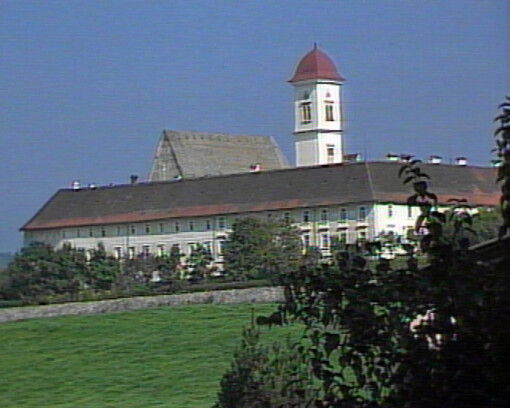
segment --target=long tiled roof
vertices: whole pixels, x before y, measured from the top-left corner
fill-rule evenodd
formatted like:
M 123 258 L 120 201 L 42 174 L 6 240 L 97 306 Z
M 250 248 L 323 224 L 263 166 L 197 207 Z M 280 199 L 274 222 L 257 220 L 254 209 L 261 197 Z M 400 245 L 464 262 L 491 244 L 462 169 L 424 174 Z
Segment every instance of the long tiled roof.
M 164 130 L 159 140 L 148 181 L 169 181 L 176 177 L 191 178 L 249 172 L 250 166 L 258 163 L 266 170 L 286 169 L 289 165 L 273 138 L 265 136 L 237 135 L 183 131 Z
M 405 203 L 411 191 L 409 186 L 403 186 L 397 176 L 401 164 L 382 162 L 364 162 L 323 166 L 305 167 L 255 173 L 248 173 L 165 182 L 154 182 L 76 190 L 68 189 L 59 190 L 21 229 L 28 230 L 147 221 L 181 217 L 205 216 L 320 206 L 378 201 L 385 202 Z M 498 205 L 499 191 L 495 183 L 495 172 L 493 168 L 451 166 L 447 165 L 422 165 L 422 170 L 431 176 L 431 190 L 437 194 L 443 203 L 450 198 L 467 198 L 473 205 Z

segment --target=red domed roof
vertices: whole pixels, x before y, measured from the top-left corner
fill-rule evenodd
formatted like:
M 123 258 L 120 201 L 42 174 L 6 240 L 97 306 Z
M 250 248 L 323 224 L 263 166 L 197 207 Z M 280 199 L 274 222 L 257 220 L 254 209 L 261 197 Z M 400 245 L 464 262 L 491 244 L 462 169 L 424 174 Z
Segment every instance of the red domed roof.
M 315 43 L 314 49 L 305 55 L 301 60 L 298 65 L 294 75 L 289 82 L 296 82 L 314 79 L 324 79 L 338 81 L 346 81 L 339 74 L 334 63 L 325 53 L 318 49 Z

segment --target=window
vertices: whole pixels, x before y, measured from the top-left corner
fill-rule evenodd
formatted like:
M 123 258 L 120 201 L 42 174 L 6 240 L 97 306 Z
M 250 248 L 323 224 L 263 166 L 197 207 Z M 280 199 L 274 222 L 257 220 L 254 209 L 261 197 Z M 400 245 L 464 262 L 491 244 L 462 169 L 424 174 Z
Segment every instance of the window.
M 164 244 L 159 244 L 157 247 L 157 256 L 160 257 L 164 256 L 165 252 L 165 248 Z
M 306 124 L 311 123 L 311 102 L 304 102 L 300 104 L 300 112 L 301 122 L 302 124 Z
M 117 226 L 116 230 L 117 234 L 117 236 L 121 236 L 122 235 L 121 226 Z
M 189 242 L 187 245 L 187 254 L 188 256 L 191 255 L 196 247 L 196 243 L 194 242 Z
M 310 235 L 306 234 L 304 234 L 303 236 L 302 234 L 303 245 L 305 248 L 309 248 L 311 243 L 310 239 Z
M 347 222 L 347 212 L 346 208 L 341 208 L 339 214 L 339 222 L 343 223 Z
M 325 107 L 326 121 L 334 121 L 333 106 L 333 102 L 327 101 L 325 103 Z
M 360 206 L 358 210 L 358 221 L 365 221 L 366 219 L 366 208 L 364 206 Z
M 178 222 L 175 222 L 174 228 L 175 226 L 175 232 L 179 232 L 180 230 L 180 226 Z
M 292 221 L 291 217 L 291 213 L 289 212 L 285 212 L 284 215 L 284 220 L 285 222 L 290 223 Z
M 328 233 L 324 233 L 322 234 L 321 235 L 321 248 L 324 249 L 328 249 L 329 247 L 330 241 L 330 237 Z
M 273 216 L 273 215 L 272 213 L 268 213 L 266 214 L 267 220 L 267 221 L 271 221 L 271 220 Z
M 103 226 L 103 228 L 101 228 L 101 236 L 104 237 L 106 236 L 106 230 Z
M 147 234 L 151 234 L 151 229 L 149 224 L 146 224 L 145 227 L 145 233 Z
M 323 224 L 324 223 L 329 221 L 328 210 L 326 209 L 322 209 L 321 212 L 320 216 L 320 220 Z
M 209 230 L 207 231 L 211 230 L 211 220 L 207 219 L 206 222 L 206 230 Z
M 304 210 L 302 214 L 302 218 L 304 223 L 306 223 L 310 222 L 310 211 L 308 210 Z
M 133 225 L 131 225 L 130 228 L 130 234 L 132 235 L 136 235 L 136 227 Z
M 173 244 L 171 250 L 171 254 L 178 255 L 182 254 L 181 253 L 180 244 Z
M 225 218 L 223 217 L 219 217 L 218 222 L 218 228 L 220 229 L 224 229 L 225 227 Z
M 218 242 L 219 246 L 219 254 L 222 255 L 224 253 L 225 249 L 226 242 L 225 240 L 221 240 Z
M 411 240 L 416 238 L 416 232 L 414 228 L 413 227 L 409 227 L 406 231 L 406 235 L 405 233 L 406 238 Z
M 408 206 L 407 209 L 407 214 L 408 218 L 412 218 L 413 216 L 413 208 L 412 206 Z
M 340 231 L 339 236 L 339 242 L 342 243 L 347 243 L 347 232 L 345 229 L 344 231 Z
M 188 223 L 189 231 L 194 231 L 194 221 L 189 221 Z
M 359 230 L 358 233 L 358 241 L 361 242 L 365 242 L 367 237 L 367 234 L 365 230 Z
M 123 254 L 122 251 L 122 247 L 119 246 L 114 248 L 114 254 L 116 259 L 121 259 Z
M 132 246 L 128 248 L 128 255 L 129 259 L 134 259 L 136 254 L 135 247 Z
M 159 231 L 160 233 L 164 233 L 164 223 L 159 223 Z
M 327 163 L 334 163 L 335 161 L 335 152 L 334 145 L 327 145 L 326 150 L 327 159 Z
M 65 239 L 66 237 L 66 231 L 64 230 L 62 230 L 62 238 Z
M 148 258 L 150 255 L 150 245 L 143 245 L 142 250 L 142 255 L 144 258 Z
M 203 243 L 203 245 L 206 250 L 209 254 L 212 254 L 212 243 L 211 241 L 207 241 Z
M 393 206 L 394 205 L 390 204 L 388 206 L 388 218 L 392 218 L 393 216 Z
M 94 231 L 91 227 L 89 230 L 89 237 L 93 237 L 94 235 Z

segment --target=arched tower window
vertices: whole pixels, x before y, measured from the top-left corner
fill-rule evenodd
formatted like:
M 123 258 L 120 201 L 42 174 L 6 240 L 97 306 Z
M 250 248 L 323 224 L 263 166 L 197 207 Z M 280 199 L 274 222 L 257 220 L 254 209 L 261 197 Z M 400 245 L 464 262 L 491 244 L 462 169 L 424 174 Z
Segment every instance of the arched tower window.
M 304 102 L 300 104 L 300 113 L 301 123 L 304 124 L 311 123 L 311 102 Z
M 326 101 L 325 104 L 325 113 L 326 121 L 334 121 L 334 115 L 333 106 L 333 102 L 329 101 Z

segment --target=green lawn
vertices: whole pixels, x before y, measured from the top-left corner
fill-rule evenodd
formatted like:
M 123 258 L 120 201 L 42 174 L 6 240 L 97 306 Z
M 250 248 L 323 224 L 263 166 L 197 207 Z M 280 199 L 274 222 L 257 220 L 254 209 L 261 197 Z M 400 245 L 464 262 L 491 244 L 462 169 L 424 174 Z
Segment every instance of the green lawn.
M 220 379 L 231 362 L 233 349 L 239 344 L 242 328 L 249 323 L 253 307 L 258 315 L 274 311 L 274 305 L 246 305 L 197 305 L 90 316 L 73 316 L 0 324 L 0 407 L 33 408 L 51 407 L 68 408 L 90 407 L 147 408 L 153 407 L 192 408 L 210 407 L 214 403 Z M 269 336 L 282 336 L 281 329 L 270 331 Z

